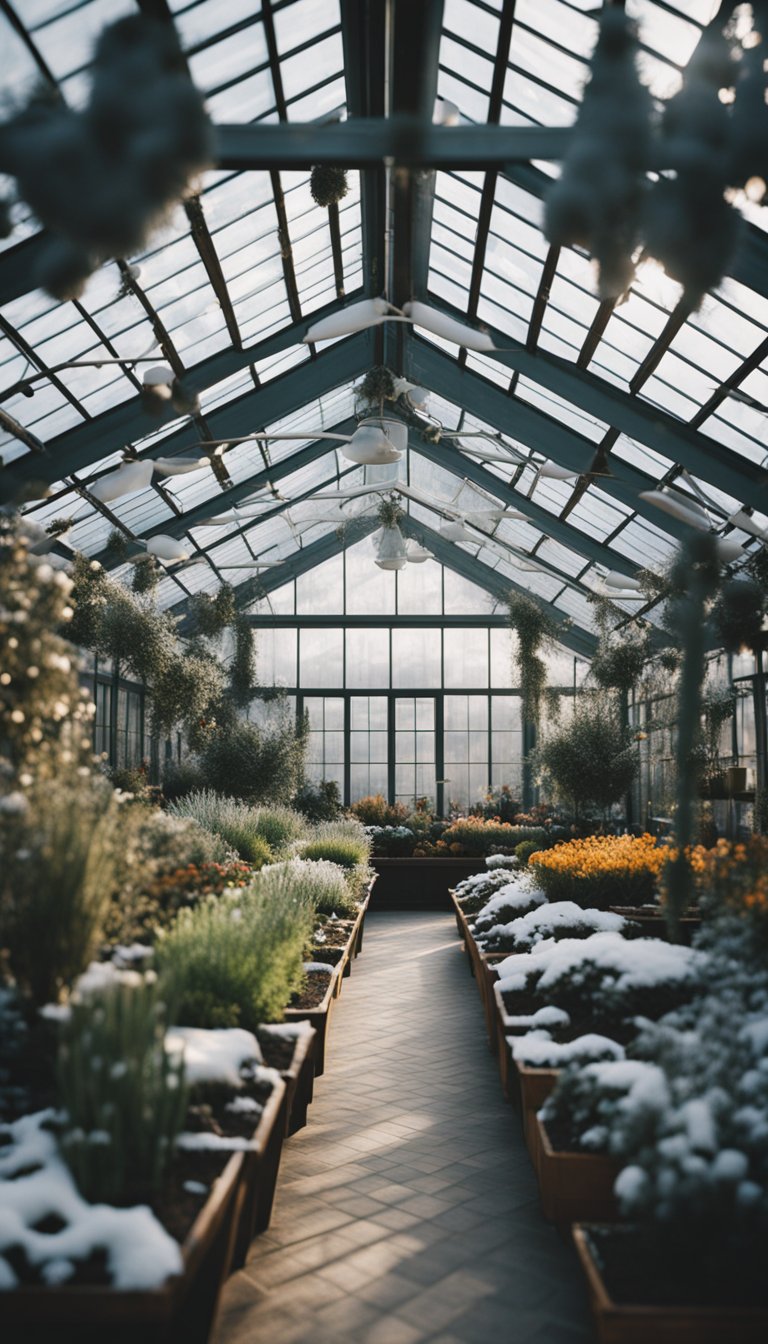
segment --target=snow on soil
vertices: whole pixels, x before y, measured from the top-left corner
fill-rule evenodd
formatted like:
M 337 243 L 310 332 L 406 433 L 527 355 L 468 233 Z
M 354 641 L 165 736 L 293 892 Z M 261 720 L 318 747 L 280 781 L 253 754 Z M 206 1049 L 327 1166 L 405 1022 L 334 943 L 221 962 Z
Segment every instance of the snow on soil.
M 617 1042 L 597 1033 L 588 1033 L 568 1042 L 561 1043 L 535 1035 L 508 1038 L 514 1059 L 518 1062 L 533 1068 L 561 1068 L 574 1063 L 585 1063 L 596 1060 L 624 1060 L 624 1049 Z
M 181 1251 L 148 1207 L 116 1208 L 104 1204 L 90 1205 L 79 1195 L 70 1172 L 59 1156 L 55 1136 L 43 1126 L 54 1118 L 51 1110 L 24 1117 L 4 1129 L 11 1142 L 0 1148 L 0 1291 L 16 1288 L 16 1275 L 2 1252 L 19 1246 L 32 1264 L 39 1266 L 44 1282 L 51 1284 L 65 1283 L 75 1271 L 75 1262 L 85 1260 L 96 1250 L 104 1250 L 114 1288 L 135 1291 L 154 1288 L 182 1269 Z M 66 1224 L 59 1231 L 40 1233 L 33 1227 L 51 1214 Z
M 165 1038 L 166 1048 L 173 1053 L 183 1053 L 187 1080 L 192 1086 L 205 1083 L 224 1084 L 238 1091 L 243 1085 L 241 1071 L 244 1065 L 252 1063 L 263 1064 L 263 1057 L 257 1038 L 250 1032 L 240 1028 L 205 1029 L 193 1027 L 173 1026 L 168 1031 Z

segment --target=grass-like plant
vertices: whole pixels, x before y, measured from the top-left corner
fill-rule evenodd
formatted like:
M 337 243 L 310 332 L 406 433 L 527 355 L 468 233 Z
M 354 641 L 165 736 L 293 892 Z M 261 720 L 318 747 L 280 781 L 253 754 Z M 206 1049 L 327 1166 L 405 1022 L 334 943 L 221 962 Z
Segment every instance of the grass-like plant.
M 302 984 L 304 955 L 314 924 L 315 912 L 310 898 L 300 890 L 287 872 L 279 878 L 257 875 L 250 887 L 231 895 L 215 897 L 193 909 L 181 911 L 170 932 L 157 943 L 157 963 L 180 1024 L 210 1028 L 239 1026 L 253 1031 L 261 1023 L 280 1020 L 291 995 Z
M 337 864 L 344 868 L 350 869 L 367 864 L 371 853 L 371 840 L 361 822 L 354 817 L 338 821 L 321 823 L 315 827 L 309 839 L 300 846 L 301 857 L 312 859 L 324 859 Z
M 60 783 L 51 781 L 30 790 L 19 813 L 3 812 L 0 828 L 3 856 L 0 883 L 0 945 L 6 949 L 11 972 L 23 991 L 38 1005 L 57 999 L 84 969 L 98 948 L 116 869 L 116 805 L 113 792 L 107 781 L 78 777 Z
M 304 858 L 295 858 L 265 868 L 260 876 L 260 889 L 268 893 L 273 882 L 281 882 L 288 876 L 295 893 L 310 901 L 318 914 L 354 915 L 356 911 L 355 897 L 349 882 L 350 871 L 339 868 L 337 864 L 324 860 L 311 860 Z
M 302 847 L 302 857 L 308 860 L 326 861 L 345 869 L 355 869 L 361 862 L 359 846 L 352 840 L 341 838 L 338 839 L 312 840 Z
M 259 867 L 270 860 L 271 849 L 259 825 L 259 813 L 247 804 L 209 790 L 200 790 L 185 795 L 170 804 L 168 810 L 174 816 L 191 818 L 207 830 L 222 837 L 241 858 L 255 867 Z
M 118 983 L 97 995 L 71 1005 L 71 1016 L 63 1026 L 57 1062 L 58 1103 L 64 1115 L 60 1146 L 82 1195 L 89 1201 L 115 1204 L 143 1202 L 158 1188 L 186 1116 L 187 1099 L 183 1060 L 166 1049 L 167 1010 L 160 996 L 153 972 L 136 983 Z
M 267 843 L 272 851 L 276 854 L 286 849 L 289 845 L 305 836 L 308 830 L 306 819 L 292 808 L 277 805 L 260 808 L 256 814 L 256 825 L 257 831 Z

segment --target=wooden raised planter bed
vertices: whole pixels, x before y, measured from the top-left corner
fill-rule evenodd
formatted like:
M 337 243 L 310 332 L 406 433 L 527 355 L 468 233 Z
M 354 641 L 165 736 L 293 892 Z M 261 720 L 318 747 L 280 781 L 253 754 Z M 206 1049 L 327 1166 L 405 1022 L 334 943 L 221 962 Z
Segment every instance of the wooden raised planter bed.
M 324 996 L 320 1004 L 312 1008 L 288 1007 L 283 1014 L 285 1022 L 308 1021 L 317 1032 L 315 1060 L 315 1076 L 319 1077 L 323 1074 L 325 1067 L 331 1011 L 336 997 L 335 991 L 338 969 L 334 967 Z
M 51 1344 L 51 1340 L 73 1340 L 80 1344 L 164 1344 L 206 1344 L 214 1323 L 221 1287 L 230 1270 L 245 1191 L 244 1174 L 245 1153 L 234 1152 L 213 1185 L 210 1196 L 200 1210 L 182 1245 L 183 1270 L 156 1289 L 130 1292 L 100 1285 L 47 1287 L 29 1286 L 1 1293 L 2 1344 Z
M 613 1299 L 593 1255 L 590 1239 L 591 1226 L 579 1224 L 573 1228 L 574 1243 L 586 1278 L 599 1344 L 724 1344 L 764 1344 L 768 1336 L 768 1308 L 638 1304 Z
M 547 1099 L 553 1089 L 561 1071 L 555 1068 L 532 1068 L 518 1061 L 513 1061 L 519 1079 L 522 1127 L 527 1148 L 535 1169 L 538 1170 L 539 1153 L 538 1142 L 537 1113 Z
M 372 858 L 371 863 L 378 876 L 374 897 L 375 909 L 450 909 L 449 891 L 465 878 L 485 870 L 485 856 L 472 858 Z
M 508 1038 L 522 1033 L 523 1029 L 515 1028 L 514 1017 L 509 1015 L 497 977 L 490 982 L 490 989 L 493 1000 L 497 1040 L 497 1052 L 502 1089 L 505 1099 L 517 1106 L 520 1102 L 520 1082 L 517 1067 L 513 1060 Z M 533 999 L 521 996 L 518 1016 L 534 1012 L 540 1004 L 534 1003 Z M 494 977 L 498 973 L 494 969 Z
M 641 925 L 643 937 L 656 937 L 666 941 L 670 940 L 669 928 L 664 913 L 623 906 L 608 906 L 610 913 L 616 913 Z M 690 915 L 681 917 L 679 922 L 680 940 L 687 945 L 691 944 L 693 936 L 700 927 L 702 919 L 697 915 Z
M 238 1224 L 232 1261 L 232 1269 L 240 1269 L 245 1262 L 250 1244 L 256 1234 L 267 1229 L 270 1220 L 284 1138 L 287 1126 L 288 1094 L 286 1085 L 282 1078 L 276 1081 L 260 1117 L 259 1122 L 250 1144 L 243 1154 L 243 1178 L 244 1194 Z
M 306 1126 L 308 1108 L 313 1098 L 315 1067 L 316 1032 L 308 1022 L 299 1022 L 292 1024 L 279 1024 L 279 1028 L 287 1026 L 295 1033 L 290 1036 L 279 1029 L 274 1033 L 268 1025 L 257 1032 L 266 1064 L 278 1067 L 286 1086 L 287 1097 L 286 1108 L 286 1138 Z M 290 1063 L 282 1067 L 278 1064 L 273 1064 L 270 1054 L 270 1042 L 288 1039 L 293 1042 L 293 1054 Z
M 600 1222 L 611 1222 L 618 1219 L 619 1211 L 613 1191 L 614 1183 L 622 1167 L 621 1159 L 606 1155 L 556 1150 L 552 1147 L 547 1130 L 539 1115 L 535 1114 L 537 1162 L 536 1166 L 543 1216 L 549 1221 L 564 1225 L 579 1221 Z

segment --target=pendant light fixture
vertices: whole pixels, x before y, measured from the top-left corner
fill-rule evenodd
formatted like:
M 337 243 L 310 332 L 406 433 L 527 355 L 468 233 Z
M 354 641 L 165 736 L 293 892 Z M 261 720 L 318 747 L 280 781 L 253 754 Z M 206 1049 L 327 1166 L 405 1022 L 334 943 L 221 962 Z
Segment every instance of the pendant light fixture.
M 408 441 L 406 424 L 395 419 L 371 418 L 362 421 L 347 444 L 341 450 L 343 457 L 356 464 L 367 466 L 391 464 L 401 460 L 406 449 Z
M 408 562 L 405 540 L 399 526 L 395 525 L 383 527 L 375 537 L 375 545 L 376 549 L 375 564 L 380 568 L 384 570 L 396 571 L 405 569 Z
M 132 461 L 126 462 L 116 470 L 108 473 L 88 486 L 91 495 L 100 502 L 107 503 L 118 498 L 141 491 L 151 484 L 154 467 L 152 460 L 145 459 L 140 461 Z

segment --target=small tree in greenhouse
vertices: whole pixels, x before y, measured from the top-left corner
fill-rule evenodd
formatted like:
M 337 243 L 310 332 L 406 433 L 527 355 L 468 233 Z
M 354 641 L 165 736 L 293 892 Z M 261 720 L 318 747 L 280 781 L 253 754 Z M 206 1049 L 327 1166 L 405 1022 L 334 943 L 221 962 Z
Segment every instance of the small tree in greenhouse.
M 537 751 L 538 766 L 549 779 L 556 797 L 563 803 L 572 803 L 577 817 L 590 807 L 605 811 L 624 797 L 634 781 L 640 763 L 630 733 L 622 723 L 617 710 L 602 697 L 583 698 L 576 703 L 572 720 L 549 734 Z

